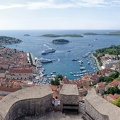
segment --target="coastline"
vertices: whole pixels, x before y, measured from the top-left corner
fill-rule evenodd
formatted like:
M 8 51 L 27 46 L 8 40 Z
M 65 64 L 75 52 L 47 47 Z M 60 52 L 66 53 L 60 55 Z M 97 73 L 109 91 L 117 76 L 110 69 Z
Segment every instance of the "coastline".
M 93 60 L 94 58 L 97 64 L 98 69 L 101 70 L 103 69 L 99 66 L 99 63 L 97 59 L 93 54 L 92 52 L 92 54 Z

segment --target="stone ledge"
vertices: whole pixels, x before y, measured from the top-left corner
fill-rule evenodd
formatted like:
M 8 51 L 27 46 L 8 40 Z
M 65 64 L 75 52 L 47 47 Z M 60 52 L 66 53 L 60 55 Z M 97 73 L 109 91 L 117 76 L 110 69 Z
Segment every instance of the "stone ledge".
M 1 116 L 0 120 L 3 120 L 4 117 L 4 120 L 9 120 L 10 119 L 5 119 L 7 115 L 8 116 L 10 115 L 8 115 L 13 108 L 15 109 L 16 104 L 17 106 L 18 107 L 22 107 L 17 105 L 19 102 L 19 104 L 24 102 L 25 101 L 29 101 L 29 105 L 27 106 L 31 106 L 31 104 L 33 104 L 35 102 L 40 105 L 39 101 L 44 103 L 45 104 L 47 104 L 42 101 L 46 101 L 49 102 L 49 106 L 48 104 L 47 108 L 51 106 L 52 92 L 51 88 L 47 85 L 39 85 L 41 86 L 37 86 L 24 89 L 18 91 L 8 95 L 1 100 L 0 103 L 0 116 Z M 41 105 L 44 106 L 43 104 Z M 47 97 L 48 95 L 48 99 Z
M 96 94 L 96 91 L 93 89 L 90 91 L 89 92 L 85 99 L 85 109 L 88 114 L 94 119 L 105 120 L 120 120 L 120 108 L 119 108 L 111 103 L 110 103 Z

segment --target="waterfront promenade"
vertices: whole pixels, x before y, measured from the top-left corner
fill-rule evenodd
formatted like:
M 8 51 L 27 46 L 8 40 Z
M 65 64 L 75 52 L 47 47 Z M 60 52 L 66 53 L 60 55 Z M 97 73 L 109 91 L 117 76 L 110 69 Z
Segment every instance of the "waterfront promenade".
M 97 64 L 98 69 L 101 70 L 103 69 L 99 66 L 99 63 L 96 57 L 92 54 L 92 56 L 95 60 Z

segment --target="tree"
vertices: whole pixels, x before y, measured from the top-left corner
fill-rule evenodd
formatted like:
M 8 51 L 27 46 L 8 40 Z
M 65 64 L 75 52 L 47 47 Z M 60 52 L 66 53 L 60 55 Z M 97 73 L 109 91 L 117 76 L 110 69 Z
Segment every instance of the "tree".
M 109 76 L 112 77 L 114 79 L 119 77 L 119 73 L 120 72 L 116 71 L 114 73 Z
M 104 81 L 108 83 L 114 80 L 112 79 L 114 78 L 107 76 L 105 76 L 104 79 Z
M 60 85 L 60 81 L 62 81 L 63 77 L 62 75 L 58 75 L 53 79 L 55 80 L 51 80 L 51 84 L 54 85 L 58 85 L 56 86 Z
M 60 79 L 56 78 L 55 79 L 54 84 L 56 85 L 60 85 Z
M 54 80 L 51 80 L 51 84 L 54 85 Z
M 99 79 L 99 82 L 104 82 L 104 77 L 102 75 Z
M 115 87 L 111 87 L 104 93 L 107 94 L 113 94 L 114 95 L 116 93 L 120 94 L 120 91 L 118 87 L 116 85 Z

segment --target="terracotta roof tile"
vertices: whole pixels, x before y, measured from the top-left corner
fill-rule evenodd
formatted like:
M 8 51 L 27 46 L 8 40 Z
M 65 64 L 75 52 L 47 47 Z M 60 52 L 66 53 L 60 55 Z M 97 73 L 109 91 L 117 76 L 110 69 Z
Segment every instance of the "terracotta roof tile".
M 33 73 L 31 68 L 11 68 L 9 72 L 12 73 Z
M 108 84 L 111 86 L 117 86 L 120 82 L 120 81 L 116 80 L 115 80 L 110 83 Z
M 0 91 L 5 91 L 10 92 L 14 92 L 20 89 L 15 88 L 3 87 L 5 86 L 0 86 Z

